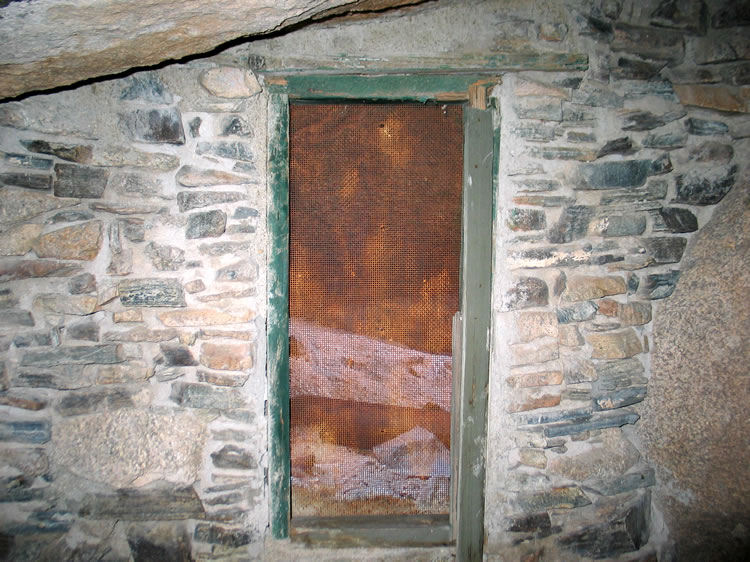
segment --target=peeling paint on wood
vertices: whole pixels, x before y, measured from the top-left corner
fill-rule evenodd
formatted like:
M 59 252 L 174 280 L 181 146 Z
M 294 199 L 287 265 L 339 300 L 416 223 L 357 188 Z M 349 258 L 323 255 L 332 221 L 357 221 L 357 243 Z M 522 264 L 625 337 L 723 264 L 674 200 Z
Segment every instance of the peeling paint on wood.
M 289 530 L 290 504 L 289 398 L 288 307 L 288 135 L 289 112 L 287 95 L 272 94 L 269 101 L 269 136 L 268 159 L 269 187 L 271 198 L 268 213 L 268 228 L 270 243 L 269 254 L 268 285 L 267 368 L 269 395 L 270 464 L 269 469 L 271 505 L 271 531 L 274 538 L 287 538 Z

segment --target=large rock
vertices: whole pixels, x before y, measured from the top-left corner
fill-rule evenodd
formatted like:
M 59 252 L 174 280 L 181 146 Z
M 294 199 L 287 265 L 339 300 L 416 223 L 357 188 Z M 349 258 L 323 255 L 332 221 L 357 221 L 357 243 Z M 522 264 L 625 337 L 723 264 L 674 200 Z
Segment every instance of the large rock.
M 32 2 L 0 2 L 0 43 L 4 44 L 0 58 L 0 98 L 12 97 L 27 92 L 47 89 L 70 84 L 98 76 L 119 73 L 134 67 L 150 66 L 166 60 L 175 60 L 194 54 L 207 52 L 222 44 L 237 38 L 263 34 L 313 18 L 336 13 L 417 3 L 418 0 L 362 0 L 352 3 L 347 0 L 325 0 L 312 4 L 307 0 L 288 0 L 280 3 L 272 0 L 223 0 L 218 2 L 176 3 L 169 0 L 152 0 L 135 6 L 128 0 L 95 0 L 82 5 L 70 4 L 62 11 L 57 0 L 36 0 Z
M 187 485 L 193 483 L 199 476 L 202 452 L 206 437 L 204 424 L 192 414 L 180 412 L 159 414 L 132 409 L 120 409 L 110 412 L 104 412 L 61 419 L 54 426 L 52 439 L 54 446 L 50 450 L 55 463 L 80 476 L 116 487 L 120 487 L 160 480 Z
M 374 455 L 382 464 L 391 469 L 410 476 L 423 477 L 437 476 L 441 466 L 450 465 L 450 453 L 447 447 L 432 433 L 426 429 L 418 426 L 405 433 L 373 448 Z
M 743 560 L 750 549 L 748 514 L 750 510 L 750 449 L 747 445 L 750 421 L 747 415 L 747 366 L 750 362 L 750 308 L 747 304 L 747 289 L 750 285 L 750 192 L 746 182 L 738 182 L 691 242 L 682 261 L 682 273 L 673 295 L 663 301 L 654 319 L 654 349 L 647 397 L 640 409 L 643 415 L 639 428 L 657 472 L 662 511 L 677 549 L 676 559 L 695 560 Z

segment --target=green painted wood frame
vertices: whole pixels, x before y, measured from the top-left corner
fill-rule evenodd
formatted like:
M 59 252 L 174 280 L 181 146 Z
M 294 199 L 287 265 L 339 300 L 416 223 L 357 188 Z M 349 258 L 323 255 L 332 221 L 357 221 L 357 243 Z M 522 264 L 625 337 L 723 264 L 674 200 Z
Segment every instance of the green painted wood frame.
M 454 403 L 455 434 L 453 442 L 461 445 L 452 448 L 458 474 L 454 474 L 456 500 L 452 515 L 458 560 L 481 560 L 483 552 L 485 455 L 489 362 L 492 235 L 500 137 L 494 110 L 478 110 L 466 106 L 464 112 L 464 158 L 462 268 L 460 304 L 463 321 L 459 323 L 460 358 L 454 372 L 460 395 Z M 275 538 L 288 538 L 290 527 L 290 494 L 288 309 L 289 103 L 290 99 L 334 100 L 345 99 L 396 101 L 421 101 L 445 99 L 444 94 L 462 92 L 465 100 L 469 85 L 487 77 L 474 75 L 433 75 L 429 84 L 414 81 L 414 77 L 315 76 L 314 80 L 284 81 L 270 87 L 269 108 L 268 162 L 270 201 L 268 212 L 269 251 L 267 343 L 267 373 L 269 388 L 269 470 L 271 534 Z

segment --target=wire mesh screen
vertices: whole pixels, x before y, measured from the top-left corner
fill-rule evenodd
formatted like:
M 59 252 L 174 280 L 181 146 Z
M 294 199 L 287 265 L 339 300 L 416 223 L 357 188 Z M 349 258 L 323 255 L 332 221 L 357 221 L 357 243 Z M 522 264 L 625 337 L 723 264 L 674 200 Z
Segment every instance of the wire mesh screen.
M 461 107 L 401 104 L 292 105 L 290 116 L 290 349 L 292 500 L 293 516 L 366 514 L 443 513 L 448 512 L 450 468 L 451 320 L 458 308 L 463 128 Z

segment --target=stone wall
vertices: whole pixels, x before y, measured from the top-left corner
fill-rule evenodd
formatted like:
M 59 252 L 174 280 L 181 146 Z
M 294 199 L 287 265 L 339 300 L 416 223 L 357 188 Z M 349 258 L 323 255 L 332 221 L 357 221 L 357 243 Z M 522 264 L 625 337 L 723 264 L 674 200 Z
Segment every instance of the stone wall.
M 747 179 L 749 50 L 746 8 L 688 1 L 540 3 L 441 2 L 372 20 L 307 28 L 275 39 L 238 46 L 218 56 L 0 106 L 0 449 L 0 553 L 12 559 L 126 559 L 305 558 L 311 553 L 268 538 L 267 443 L 265 362 L 266 272 L 266 95 L 247 67 L 248 55 L 433 55 L 529 49 L 589 54 L 589 70 L 565 73 L 521 71 L 504 73 L 493 93 L 501 135 L 494 251 L 493 327 L 487 450 L 485 554 L 491 560 L 670 559 L 670 507 L 661 494 L 674 483 L 662 466 L 679 461 L 679 450 L 665 460 L 641 442 L 643 420 L 667 407 L 668 387 L 652 380 L 651 349 L 662 341 L 652 328 L 680 280 L 683 254 L 724 197 Z M 447 555 L 444 550 L 412 552 L 369 551 L 356 557 L 429 559 Z
M 264 409 L 264 335 L 265 239 L 265 100 L 251 72 L 207 62 L 127 78 L 2 106 L 0 225 L 0 360 L 2 379 L 0 438 L 2 442 L 2 558 L 21 559 L 108 559 L 171 560 L 257 552 L 266 524 L 263 459 L 266 443 Z

